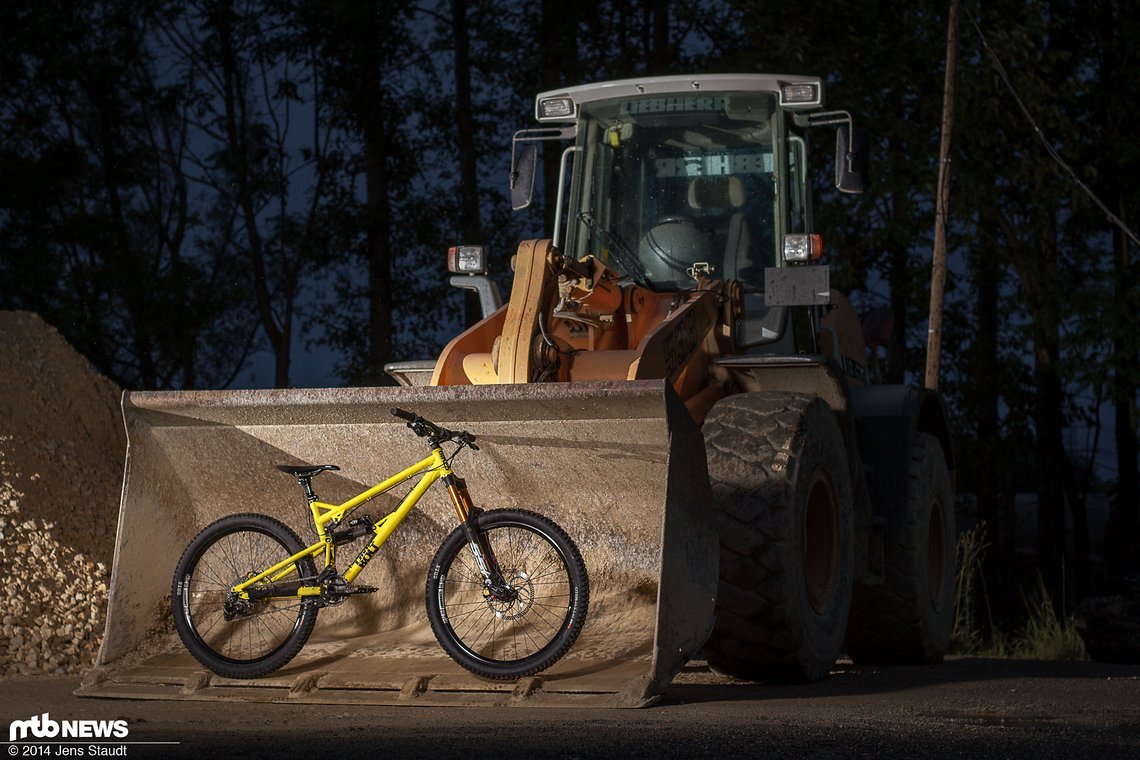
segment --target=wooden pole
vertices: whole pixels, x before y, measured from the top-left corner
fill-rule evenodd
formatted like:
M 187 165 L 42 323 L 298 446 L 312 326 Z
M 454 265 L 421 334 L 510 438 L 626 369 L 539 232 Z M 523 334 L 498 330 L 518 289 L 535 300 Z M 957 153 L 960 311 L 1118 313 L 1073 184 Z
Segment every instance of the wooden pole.
M 925 375 L 925 387 L 931 390 L 938 390 L 939 384 L 944 292 L 947 273 L 946 254 L 946 224 L 948 211 L 950 176 L 950 160 L 949 156 L 953 123 L 957 36 L 959 0 L 951 0 L 948 23 L 939 172 L 936 196 L 936 211 L 929 316 L 928 340 Z

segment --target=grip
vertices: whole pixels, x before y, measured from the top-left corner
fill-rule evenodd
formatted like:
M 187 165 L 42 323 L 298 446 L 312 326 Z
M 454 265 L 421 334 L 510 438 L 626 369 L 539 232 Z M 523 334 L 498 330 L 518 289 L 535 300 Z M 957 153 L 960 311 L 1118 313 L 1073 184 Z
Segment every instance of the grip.
M 392 415 L 396 416 L 409 422 L 414 422 L 417 418 L 416 414 L 397 408 L 392 408 L 390 411 Z

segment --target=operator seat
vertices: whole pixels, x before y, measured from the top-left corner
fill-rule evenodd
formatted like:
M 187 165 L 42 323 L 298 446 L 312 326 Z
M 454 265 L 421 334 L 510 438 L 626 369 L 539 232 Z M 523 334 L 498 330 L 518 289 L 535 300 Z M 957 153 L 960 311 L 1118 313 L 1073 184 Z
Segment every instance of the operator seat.
M 713 263 L 716 269 L 712 277 L 723 280 L 739 279 L 741 270 L 749 266 L 752 238 L 747 216 L 743 210 L 747 198 L 744 182 L 737 176 L 695 177 L 690 183 L 688 191 L 688 205 L 694 209 L 731 210 L 725 230 L 716 237 L 725 241 L 722 259 Z

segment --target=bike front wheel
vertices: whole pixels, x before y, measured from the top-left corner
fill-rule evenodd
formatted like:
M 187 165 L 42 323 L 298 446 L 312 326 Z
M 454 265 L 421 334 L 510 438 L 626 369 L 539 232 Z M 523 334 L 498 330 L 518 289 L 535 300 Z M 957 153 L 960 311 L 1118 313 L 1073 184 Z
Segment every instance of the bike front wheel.
M 455 529 L 438 549 L 430 567 L 426 591 L 427 612 L 436 638 L 447 653 L 464 668 L 484 678 L 504 680 L 533 675 L 551 666 L 567 652 L 581 631 L 588 608 L 589 586 L 586 568 L 577 546 L 556 523 L 540 515 L 524 510 L 493 510 L 476 516 L 476 526 L 502 574 L 504 583 L 498 589 L 484 579 L 462 526 Z
M 175 628 L 186 648 L 196 659 L 217 674 L 232 678 L 257 678 L 282 667 L 297 654 L 312 632 L 318 611 L 316 603 L 292 597 L 265 597 L 254 600 L 241 600 L 229 591 L 237 582 L 253 577 L 305 548 L 294 531 L 276 519 L 256 514 L 241 514 L 222 518 L 203 529 L 188 545 L 177 566 L 172 589 L 172 609 Z M 307 556 L 281 571 L 276 579 L 282 583 L 313 579 L 316 574 L 313 560 Z

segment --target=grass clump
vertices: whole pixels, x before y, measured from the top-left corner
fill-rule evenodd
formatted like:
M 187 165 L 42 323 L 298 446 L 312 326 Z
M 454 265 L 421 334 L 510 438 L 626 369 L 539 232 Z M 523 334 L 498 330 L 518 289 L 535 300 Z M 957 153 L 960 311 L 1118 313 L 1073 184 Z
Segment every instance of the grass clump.
M 950 652 L 960 654 L 981 654 L 991 646 L 992 636 L 983 631 L 982 619 L 978 609 L 980 600 L 985 600 L 987 607 L 987 627 L 992 634 L 992 619 L 988 614 L 988 594 L 976 587 L 979 582 L 985 584 L 982 569 L 982 558 L 989 547 L 984 522 L 979 522 L 976 526 L 960 533 L 957 546 L 955 617 L 951 635 Z
M 1034 595 L 1026 599 L 1027 618 L 1020 635 L 1011 642 L 1012 654 L 1017 657 L 1054 661 L 1079 661 L 1088 659 L 1083 643 L 1077 632 L 1073 615 L 1058 615 L 1051 598 L 1039 575 L 1037 588 Z
M 957 549 L 957 581 L 954 625 L 949 649 L 952 653 L 1059 661 L 1088 660 L 1087 654 L 1076 630 L 1073 616 L 1063 611 L 1059 614 L 1041 576 L 1037 574 L 1035 590 L 1024 596 L 1024 624 L 1012 634 L 1001 631 L 994 624 L 981 563 L 990 545 L 987 539 L 985 522 L 981 522 L 975 527 L 960 533 Z

